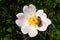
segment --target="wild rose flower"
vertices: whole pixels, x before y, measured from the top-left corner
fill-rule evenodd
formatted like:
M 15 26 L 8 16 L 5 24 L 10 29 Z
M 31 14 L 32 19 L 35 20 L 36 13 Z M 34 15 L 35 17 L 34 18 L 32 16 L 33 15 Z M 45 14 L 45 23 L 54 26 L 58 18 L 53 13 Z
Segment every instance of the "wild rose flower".
M 36 7 L 32 4 L 28 5 L 30 6 L 25 5 L 23 8 L 23 13 L 19 13 L 15 16 L 18 18 L 15 22 L 17 25 L 21 27 L 21 30 L 23 34 L 27 34 L 31 37 L 35 37 L 38 33 L 38 29 L 40 31 L 45 31 L 47 29 L 48 25 L 52 24 L 51 23 L 51 20 L 47 18 L 47 16 L 42 9 L 37 11 L 36 13 Z

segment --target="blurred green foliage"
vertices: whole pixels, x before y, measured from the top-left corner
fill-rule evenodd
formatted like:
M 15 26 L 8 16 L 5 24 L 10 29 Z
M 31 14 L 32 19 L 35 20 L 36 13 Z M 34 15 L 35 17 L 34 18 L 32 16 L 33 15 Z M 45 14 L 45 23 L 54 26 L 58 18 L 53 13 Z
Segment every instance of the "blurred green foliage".
M 60 0 L 0 0 L 0 40 L 60 40 Z M 42 9 L 43 9 L 48 16 L 48 17 L 52 22 L 52 23 L 45 32 L 39 32 L 37 36 L 33 38 L 31 38 L 27 35 L 23 35 L 21 32 L 20 28 L 15 24 L 16 16 L 17 13 L 22 12 L 23 6 L 25 5 L 29 5 L 30 4 L 34 4 L 36 6 L 37 10 Z

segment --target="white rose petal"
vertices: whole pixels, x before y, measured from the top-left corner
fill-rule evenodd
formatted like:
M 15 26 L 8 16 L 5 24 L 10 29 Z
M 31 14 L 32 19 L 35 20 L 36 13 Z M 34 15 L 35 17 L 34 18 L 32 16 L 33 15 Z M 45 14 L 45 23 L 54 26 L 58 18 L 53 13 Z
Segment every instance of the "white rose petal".
M 15 16 L 18 18 L 15 22 L 18 26 L 22 26 L 23 22 L 24 22 L 25 18 L 23 13 L 19 13 Z
M 24 14 L 23 13 L 19 13 L 15 16 L 19 19 L 20 19 L 24 17 Z
M 43 22 L 42 20 L 42 26 L 37 28 L 39 29 L 37 30 L 42 31 L 46 31 L 49 24 L 50 26 L 51 22 L 47 17 Z
M 45 20 L 43 19 L 47 18 L 47 16 L 44 12 L 43 10 L 38 10 L 36 14 L 38 16 L 40 16 L 41 20 Z
M 14 22 L 19 26 L 22 26 L 22 20 L 18 19 Z
M 43 26 L 36 28 L 40 31 L 46 31 L 48 26 L 46 25 L 41 25 Z
M 24 15 L 31 13 L 35 13 L 36 11 L 36 7 L 32 4 L 31 3 L 28 7 L 27 5 L 23 7 L 23 12 L 26 14 Z
M 27 34 L 29 29 L 29 27 L 25 26 L 21 28 L 21 30 L 23 34 Z
M 44 20 L 43 19 L 43 23 L 47 24 L 45 25 L 50 25 L 51 24 L 51 20 L 47 18 Z
M 35 37 L 38 33 L 39 32 L 35 29 L 37 28 L 31 27 L 28 34 L 29 34 L 30 37 Z

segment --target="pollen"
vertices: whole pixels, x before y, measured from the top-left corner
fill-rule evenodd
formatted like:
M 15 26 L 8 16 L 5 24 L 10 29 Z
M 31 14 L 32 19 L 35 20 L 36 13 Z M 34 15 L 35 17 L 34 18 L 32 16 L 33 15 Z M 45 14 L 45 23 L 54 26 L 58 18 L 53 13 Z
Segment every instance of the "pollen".
M 31 25 L 32 25 L 36 26 L 38 23 L 37 17 L 35 13 L 34 15 L 32 14 L 30 15 L 28 15 L 27 20 L 27 22 Z

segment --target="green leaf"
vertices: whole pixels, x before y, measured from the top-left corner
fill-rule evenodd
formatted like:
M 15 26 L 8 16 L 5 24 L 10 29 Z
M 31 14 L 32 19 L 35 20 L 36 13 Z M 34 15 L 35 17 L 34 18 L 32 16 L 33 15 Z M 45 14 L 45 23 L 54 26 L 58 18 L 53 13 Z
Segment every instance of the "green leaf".
M 2 0 L 0 0 L 0 1 L 1 1 Z
M 60 0 L 54 0 L 57 2 L 55 3 L 60 3 Z
M 7 29 L 8 32 L 12 32 L 12 29 L 10 28 Z
M 55 39 L 60 40 L 60 31 L 58 30 L 56 31 L 57 37 L 57 38 Z

